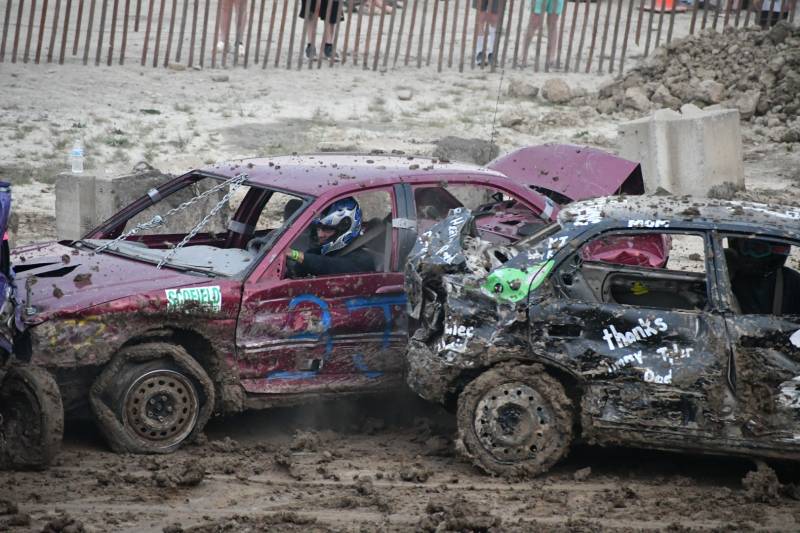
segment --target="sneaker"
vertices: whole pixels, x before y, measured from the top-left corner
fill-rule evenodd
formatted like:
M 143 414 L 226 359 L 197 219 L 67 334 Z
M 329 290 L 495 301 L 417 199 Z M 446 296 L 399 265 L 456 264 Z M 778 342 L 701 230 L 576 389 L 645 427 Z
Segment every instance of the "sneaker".
M 326 43 L 324 46 L 324 51 L 323 51 L 325 58 L 329 60 L 332 58 L 337 63 L 340 59 L 338 53 L 334 51 L 332 43 Z
M 240 43 L 237 46 L 237 53 L 238 57 L 243 58 L 245 54 L 245 48 L 244 44 Z
M 490 52 L 487 57 L 487 65 L 491 65 L 493 61 L 493 53 Z
M 315 59 L 317 55 L 315 47 L 310 43 L 309 42 L 306 46 L 305 53 L 306 58 L 311 60 Z
M 217 51 L 219 52 L 223 52 L 225 48 L 225 45 L 224 41 L 219 41 L 216 46 Z
M 481 66 L 483 65 L 484 55 L 483 51 L 481 51 L 476 54 L 476 64 L 477 66 Z

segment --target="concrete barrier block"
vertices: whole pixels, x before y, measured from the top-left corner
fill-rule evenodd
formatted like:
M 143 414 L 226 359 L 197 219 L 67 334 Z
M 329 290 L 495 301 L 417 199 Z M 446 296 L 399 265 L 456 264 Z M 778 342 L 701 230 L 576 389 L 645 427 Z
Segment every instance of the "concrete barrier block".
M 87 174 L 60 173 L 56 179 L 56 232 L 58 240 L 72 240 L 79 239 L 94 226 L 95 198 L 95 177 Z
M 646 191 L 651 193 L 660 187 L 675 194 L 684 195 L 707 196 L 712 188 L 728 183 L 737 188 L 744 188 L 744 177 L 739 116 L 738 110 L 720 109 L 702 110 L 692 104 L 682 106 L 680 113 L 670 110 L 659 110 L 648 117 L 621 124 L 619 129 L 622 157 L 641 162 Z

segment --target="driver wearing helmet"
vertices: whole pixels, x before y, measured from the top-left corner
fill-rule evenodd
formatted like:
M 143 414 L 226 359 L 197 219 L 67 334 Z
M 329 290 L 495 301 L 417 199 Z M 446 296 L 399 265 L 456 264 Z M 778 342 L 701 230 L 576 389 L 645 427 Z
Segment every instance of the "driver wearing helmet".
M 732 279 L 732 289 L 744 314 L 800 315 L 800 274 L 794 270 L 784 266 L 791 250 L 790 245 L 768 240 L 749 238 L 729 238 L 730 247 L 735 253 L 734 261 L 728 260 L 730 270 L 736 269 Z
M 334 202 L 317 218 L 313 220 L 310 227 L 312 248 L 304 252 L 292 249 L 286 252 L 287 258 L 294 263 L 294 272 L 299 275 L 324 275 L 374 271 L 375 267 L 373 259 L 367 251 L 362 248 L 355 249 L 342 256 L 342 250 L 362 233 L 362 211 L 355 198 L 349 197 Z

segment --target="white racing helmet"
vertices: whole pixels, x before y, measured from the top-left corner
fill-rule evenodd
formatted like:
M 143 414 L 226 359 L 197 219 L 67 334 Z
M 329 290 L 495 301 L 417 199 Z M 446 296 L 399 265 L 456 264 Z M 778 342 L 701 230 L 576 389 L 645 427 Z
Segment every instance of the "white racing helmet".
M 336 232 L 331 240 L 321 246 L 321 253 L 325 255 L 343 248 L 362 233 L 362 210 L 355 199 L 349 197 L 337 201 L 330 205 L 321 216 L 312 221 L 312 238 L 316 239 L 316 227 L 322 227 L 332 229 Z

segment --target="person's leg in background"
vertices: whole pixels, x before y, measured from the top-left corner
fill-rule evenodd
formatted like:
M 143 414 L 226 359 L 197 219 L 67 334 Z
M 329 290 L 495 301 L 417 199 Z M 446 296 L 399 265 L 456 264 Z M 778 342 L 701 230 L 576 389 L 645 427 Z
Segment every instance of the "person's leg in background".
M 220 0 L 220 23 L 218 40 L 217 45 L 217 52 L 224 52 L 229 38 L 231 17 L 233 8 L 234 0 Z
M 543 11 L 543 0 L 531 0 L 531 11 L 525 36 L 523 48 L 522 63 L 523 67 L 527 66 L 528 55 L 531 42 L 536 34 L 541 28 L 543 20 L 542 9 Z M 548 25 L 548 32 L 549 30 L 549 23 Z
M 236 52 L 240 57 L 244 57 L 244 36 L 247 17 L 247 0 L 235 0 L 233 7 L 236 12 Z M 230 12 L 229 14 L 229 24 L 230 22 Z

